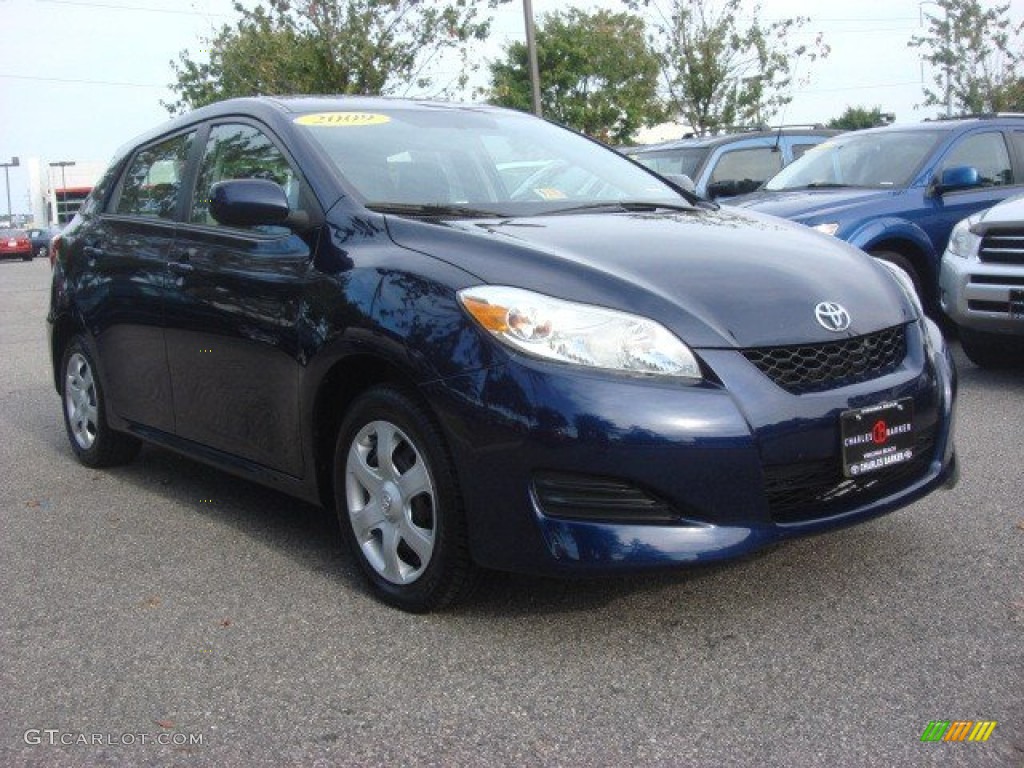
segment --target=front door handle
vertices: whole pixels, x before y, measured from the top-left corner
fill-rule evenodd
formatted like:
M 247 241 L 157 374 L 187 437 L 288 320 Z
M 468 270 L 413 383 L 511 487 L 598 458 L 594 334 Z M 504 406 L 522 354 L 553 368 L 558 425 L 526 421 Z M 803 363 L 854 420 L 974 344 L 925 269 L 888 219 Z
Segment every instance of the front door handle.
M 173 272 L 180 274 L 188 274 L 194 271 L 194 266 L 186 261 L 172 261 L 168 263 L 168 268 Z

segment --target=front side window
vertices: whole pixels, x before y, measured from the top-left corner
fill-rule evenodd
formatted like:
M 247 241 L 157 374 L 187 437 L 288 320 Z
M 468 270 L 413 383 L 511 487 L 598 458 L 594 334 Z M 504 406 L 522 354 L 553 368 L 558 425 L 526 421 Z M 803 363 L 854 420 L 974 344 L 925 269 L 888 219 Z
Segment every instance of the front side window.
M 957 143 L 947 155 L 942 164 L 942 170 L 960 166 L 968 166 L 977 169 L 981 186 L 1000 186 L 1014 183 L 1010 160 L 1006 144 L 1000 132 L 987 132 L 968 136 Z
M 300 181 L 283 154 L 264 133 L 252 126 L 244 124 L 224 124 L 214 126 L 209 134 L 200 168 L 189 219 L 193 224 L 218 225 L 210 212 L 211 187 L 218 182 L 235 179 L 263 179 L 275 182 L 284 189 L 293 210 L 299 208 L 300 192 Z M 256 227 L 261 230 L 267 227 Z
M 140 150 L 133 159 L 124 175 L 115 211 L 119 214 L 142 216 L 173 220 L 183 187 L 181 183 L 195 134 L 191 132 L 171 138 L 159 144 Z

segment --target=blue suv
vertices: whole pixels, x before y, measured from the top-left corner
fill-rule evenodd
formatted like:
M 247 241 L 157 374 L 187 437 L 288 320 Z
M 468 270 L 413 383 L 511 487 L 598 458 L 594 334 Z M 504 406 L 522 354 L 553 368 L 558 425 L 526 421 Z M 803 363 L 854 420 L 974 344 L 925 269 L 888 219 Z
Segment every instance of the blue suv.
M 877 257 L 901 266 L 911 277 L 929 308 L 936 309 L 939 262 L 955 223 L 1024 190 L 1024 115 L 1000 114 L 868 129 L 840 135 L 813 147 L 791 165 L 784 168 L 755 193 L 729 201 L 733 204 L 788 218 L 850 242 Z

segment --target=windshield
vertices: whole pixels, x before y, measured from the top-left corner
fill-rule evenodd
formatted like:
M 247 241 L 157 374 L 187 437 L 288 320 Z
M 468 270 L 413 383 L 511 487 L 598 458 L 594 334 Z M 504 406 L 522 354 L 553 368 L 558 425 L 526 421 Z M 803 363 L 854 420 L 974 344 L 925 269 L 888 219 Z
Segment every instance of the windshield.
M 614 151 L 547 122 L 518 113 L 449 108 L 384 108 L 368 112 L 345 111 L 300 115 L 293 121 L 319 144 L 341 174 L 355 187 L 369 208 L 415 213 L 417 207 L 432 209 L 422 212 L 443 214 L 445 208 L 455 214 L 526 215 L 594 203 L 625 201 L 648 201 L 687 205 L 676 191 Z
M 631 158 L 661 174 L 675 174 L 686 175 L 695 181 L 697 177 L 697 172 L 710 150 L 706 148 L 678 148 L 630 154 Z
M 915 171 L 931 152 L 943 135 L 940 131 L 914 130 L 848 134 L 831 139 L 807 150 L 805 154 L 777 174 L 764 186 L 773 191 L 827 187 L 903 188 L 910 182 Z

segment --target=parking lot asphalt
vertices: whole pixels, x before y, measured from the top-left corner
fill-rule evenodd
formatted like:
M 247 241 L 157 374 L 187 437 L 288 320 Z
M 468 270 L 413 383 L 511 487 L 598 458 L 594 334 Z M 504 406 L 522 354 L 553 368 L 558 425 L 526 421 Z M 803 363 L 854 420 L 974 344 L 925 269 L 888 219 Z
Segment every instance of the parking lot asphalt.
M 385 607 L 368 595 L 329 513 L 159 450 L 146 447 L 133 465 L 97 472 L 76 463 L 67 444 L 46 350 L 47 263 L 0 262 L 0 766 L 126 766 L 543 765 L 877 766 L 1024 765 L 1024 373 L 978 370 L 956 350 L 960 371 L 958 446 L 963 476 L 959 487 L 862 526 L 790 543 L 733 564 L 599 581 L 560 581 L 504 575 L 487 576 L 471 600 L 446 612 L 416 617 Z M 933 721 L 997 721 L 986 743 L 920 741 L 926 726 Z

